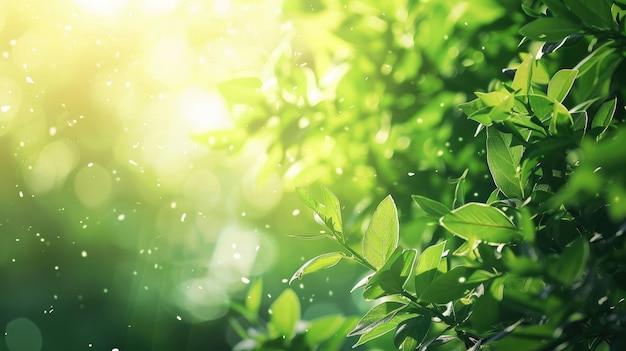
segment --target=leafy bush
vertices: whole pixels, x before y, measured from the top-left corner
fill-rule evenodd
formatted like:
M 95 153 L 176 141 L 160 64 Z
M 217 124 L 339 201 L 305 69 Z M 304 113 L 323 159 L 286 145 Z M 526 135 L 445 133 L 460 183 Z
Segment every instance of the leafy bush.
M 360 250 L 354 248 L 343 225 L 339 200 L 328 188 L 322 187 L 323 201 L 318 201 L 302 187 L 297 192 L 324 228 L 321 235 L 339 244 L 343 250 L 325 253 L 308 261 L 297 270 L 292 279 L 333 266 L 342 260 L 355 261 L 372 271 L 352 289 L 363 289 L 363 299 L 378 301 L 359 321 L 349 335 L 359 335 L 358 346 L 393 331 L 394 347 L 404 350 L 426 349 L 571 350 L 620 350 L 626 348 L 626 309 L 626 244 L 623 233 L 626 228 L 626 162 L 623 153 L 626 143 L 626 129 L 622 127 L 624 88 L 621 82 L 626 35 L 625 21 L 626 2 L 603 0 L 591 3 L 580 0 L 525 1 L 522 7 L 534 20 L 520 29 L 526 40 L 546 42 L 541 45 L 530 43 L 530 52 L 521 54 L 523 60 L 505 72 L 513 77 L 512 81 L 496 81 L 488 92 L 478 92 L 476 99 L 460 105 L 462 111 L 479 124 L 477 133 L 486 132 L 486 163 L 496 188 L 485 202 L 465 201 L 466 172 L 458 179 L 450 205 L 423 195 L 411 196 L 422 215 L 439 227 L 430 246 L 420 251 L 401 246 L 398 211 L 391 196 L 384 198 L 377 206 L 362 237 Z M 583 50 L 587 51 L 571 69 L 557 66 Z M 568 57 L 558 57 L 565 50 Z

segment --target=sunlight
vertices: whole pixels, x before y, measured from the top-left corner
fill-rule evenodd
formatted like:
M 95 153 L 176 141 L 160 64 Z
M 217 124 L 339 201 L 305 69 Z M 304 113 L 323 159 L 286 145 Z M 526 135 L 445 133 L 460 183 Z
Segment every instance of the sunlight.
M 128 0 L 74 0 L 77 5 L 86 13 L 102 17 L 108 17 L 108 18 L 120 16 L 123 12 L 128 6 Z

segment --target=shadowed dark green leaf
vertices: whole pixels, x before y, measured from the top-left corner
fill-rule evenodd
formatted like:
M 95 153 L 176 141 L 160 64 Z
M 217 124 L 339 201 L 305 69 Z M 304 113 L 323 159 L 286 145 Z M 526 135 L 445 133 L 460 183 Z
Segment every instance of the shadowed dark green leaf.
M 356 326 L 347 336 L 361 335 L 369 332 L 381 324 L 386 324 L 390 320 L 400 311 L 406 307 L 406 304 L 394 301 L 385 301 L 373 307 L 367 312 L 363 316 L 359 321 Z
M 462 298 L 467 294 L 467 291 L 474 288 L 483 282 L 493 278 L 494 275 L 485 271 L 475 269 L 463 266 L 458 266 L 436 278 L 419 296 L 419 300 L 430 303 L 445 303 Z
M 428 332 L 432 323 L 432 317 L 429 313 L 425 315 L 422 315 L 408 319 L 400 323 L 397 328 L 394 335 L 394 343 L 397 348 L 404 351 L 411 351 L 416 350 L 418 346 L 422 343 Z
M 581 25 L 577 23 L 564 18 L 552 17 L 541 17 L 523 26 L 520 30 L 521 34 L 530 39 L 540 41 L 558 41 L 569 35 L 580 32 L 581 28 Z
M 616 109 L 617 103 L 617 97 L 607 101 L 602 104 L 596 113 L 591 123 L 591 128 L 590 132 L 592 135 L 597 137 L 602 135 L 610 125 L 614 115 Z
M 365 288 L 363 295 L 365 299 L 375 299 L 387 295 L 403 293 L 405 285 L 409 277 L 412 276 L 416 258 L 417 251 L 413 249 L 402 252 L 402 250 L 399 246 L 383 267 L 370 279 Z

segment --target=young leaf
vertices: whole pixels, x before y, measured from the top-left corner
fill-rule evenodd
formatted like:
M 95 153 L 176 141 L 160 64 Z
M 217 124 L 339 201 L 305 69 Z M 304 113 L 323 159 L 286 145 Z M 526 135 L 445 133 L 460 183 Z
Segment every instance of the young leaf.
M 257 279 L 251 286 L 248 292 L 247 297 L 245 301 L 245 306 L 249 317 L 256 318 L 262 301 L 262 285 L 263 287 L 262 279 Z
M 607 101 L 602 104 L 596 113 L 592 121 L 591 125 L 591 129 L 590 133 L 595 136 L 600 136 L 604 133 L 611 123 L 616 109 L 617 103 L 617 97 Z
M 252 102 L 263 100 L 266 96 L 261 92 L 262 82 L 259 78 L 253 77 L 241 77 L 226 81 L 218 84 L 217 88 L 220 93 L 228 102 L 237 103 L 244 103 L 249 104 Z
M 413 249 L 402 252 L 402 250 L 399 246 L 394 253 L 383 267 L 377 271 L 375 275 L 371 278 L 365 288 L 363 295 L 365 299 L 375 299 L 386 295 L 399 294 L 404 291 L 404 287 L 409 277 L 412 276 L 416 258 L 417 251 Z
M 479 270 L 476 271 L 471 268 L 463 266 L 458 266 L 436 278 L 424 291 L 419 297 L 419 300 L 430 303 L 445 303 L 459 299 L 466 295 L 466 291 L 474 288 L 482 282 L 492 279 L 494 275 L 485 271 Z
M 522 199 L 524 198 L 524 187 L 525 179 L 522 179 L 520 163 L 524 149 L 522 145 L 511 146 L 512 135 L 507 133 L 503 133 L 493 128 L 487 128 L 487 161 L 490 172 L 497 187 L 508 197 Z
M 322 254 L 311 259 L 302 265 L 293 275 L 289 281 L 290 285 L 294 280 L 299 279 L 304 275 L 310 273 L 334 266 L 343 258 L 346 257 L 344 253 L 340 252 L 333 252 L 329 253 Z
M 466 177 L 468 173 L 469 169 L 465 169 L 463 173 L 459 178 L 452 180 L 452 184 L 456 184 L 454 193 L 453 208 L 456 208 L 465 204 L 465 187 Z
M 440 220 L 440 225 L 452 233 L 466 240 L 476 239 L 491 245 L 508 244 L 520 241 L 523 237 L 523 233 L 511 221 L 508 216 L 498 209 L 481 203 L 469 203 L 461 207 L 444 216 Z
M 335 232 L 342 233 L 342 226 L 341 209 L 339 201 L 334 193 L 331 192 L 326 186 L 322 186 L 322 190 L 325 208 L 325 216 L 330 220 L 332 224 L 332 228 Z
M 518 67 L 516 71 L 514 79 L 512 85 L 513 90 L 516 95 L 528 95 L 529 92 L 532 74 L 532 70 L 534 58 L 533 54 L 528 54 L 526 57 Z
M 570 90 L 579 71 L 572 69 L 561 69 L 553 76 L 548 85 L 547 94 L 548 97 L 555 100 L 559 102 L 563 102 Z
M 297 194 L 307 207 L 308 207 L 316 213 L 320 214 L 322 205 L 316 200 L 315 200 L 307 189 L 300 187 L 295 188 Z
M 443 254 L 446 242 L 442 242 L 431 246 L 424 250 L 419 257 L 419 261 L 415 270 L 415 290 L 419 292 L 424 290 L 442 271 L 439 269 Z
M 380 202 L 363 237 L 362 246 L 364 258 L 376 269 L 380 269 L 398 246 L 399 236 L 399 227 L 397 210 L 394 202 L 391 196 L 388 196 Z
M 558 41 L 571 34 L 578 33 L 581 29 L 581 25 L 577 23 L 564 18 L 554 17 L 541 17 L 523 26 L 520 30 L 521 34 L 530 39 L 540 41 Z
M 418 195 L 412 195 L 412 198 L 417 205 L 425 212 L 430 216 L 438 218 L 450 212 L 449 208 L 443 204 L 437 201 Z
M 295 331 L 296 325 L 300 318 L 300 304 L 296 293 L 290 289 L 286 289 L 274 302 L 270 307 L 271 312 L 269 326 L 271 334 L 275 337 L 284 337 L 290 339 L 295 335 Z

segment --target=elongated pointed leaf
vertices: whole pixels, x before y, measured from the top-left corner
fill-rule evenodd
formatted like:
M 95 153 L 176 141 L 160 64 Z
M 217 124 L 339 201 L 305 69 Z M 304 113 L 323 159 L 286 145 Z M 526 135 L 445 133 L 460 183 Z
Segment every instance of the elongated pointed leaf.
M 375 299 L 386 295 L 399 294 L 404 291 L 404 287 L 409 277 L 412 276 L 416 258 L 417 252 L 414 248 L 403 252 L 399 246 L 394 253 L 384 266 L 371 278 L 365 288 L 363 296 L 367 299 Z
M 360 334 L 359 340 L 353 345 L 353 348 L 384 335 L 394 330 L 398 327 L 400 323 L 417 315 L 416 314 L 405 312 L 407 311 L 399 311 L 390 318 L 385 320 L 383 323 L 378 324 L 373 328 L 366 332 L 367 333 Z
M 335 232 L 342 232 L 342 224 L 341 209 L 339 201 L 334 193 L 331 192 L 326 186 L 322 186 L 322 190 L 325 208 L 325 215 L 327 219 L 329 219 Z
M 438 218 L 450 212 L 449 208 L 443 204 L 437 201 L 418 195 L 412 195 L 413 201 L 425 212 L 430 216 Z
M 548 85 L 547 96 L 559 102 L 563 102 L 565 98 L 571 89 L 578 73 L 578 71 L 573 69 L 561 69 L 553 76 Z
M 461 207 L 444 216 L 440 220 L 440 224 L 450 232 L 466 240 L 476 239 L 490 245 L 508 244 L 517 242 L 523 239 L 523 233 L 516 227 L 505 213 L 498 209 L 481 203 L 469 203 Z
M 456 184 L 454 193 L 453 208 L 459 207 L 465 204 L 465 185 L 466 179 L 469 169 L 465 169 L 463 173 L 459 178 L 452 180 L 452 184 Z
M 421 253 L 415 272 L 415 290 L 418 292 L 422 291 L 439 275 L 443 273 L 440 269 L 440 265 L 444 251 L 446 241 L 430 246 Z
M 245 301 L 245 306 L 248 313 L 249 317 L 256 318 L 261 305 L 262 299 L 262 291 L 263 283 L 262 279 L 257 279 L 251 286 L 248 292 L 247 297 Z
M 522 172 L 520 163 L 524 149 L 522 145 L 512 146 L 512 135 L 507 133 L 503 133 L 493 128 L 488 128 L 487 133 L 487 161 L 491 175 L 497 187 L 509 198 L 524 198 L 524 184 L 526 180 L 522 178 Z
M 296 325 L 300 318 L 301 308 L 298 298 L 295 292 L 290 289 L 286 289 L 274 302 L 270 307 L 271 312 L 269 325 L 270 333 L 273 337 L 279 337 L 292 338 L 295 334 Z
M 307 189 L 300 187 L 295 188 L 297 194 L 307 207 L 308 207 L 316 213 L 319 213 L 321 209 L 321 204 L 316 200 L 315 200 Z
M 432 323 L 432 317 L 429 313 L 405 320 L 399 324 L 394 335 L 394 343 L 397 348 L 403 351 L 414 351 L 424 340 L 429 330 Z
M 468 291 L 474 288 L 483 282 L 493 278 L 495 275 L 485 271 L 462 266 L 458 266 L 436 278 L 425 290 L 418 298 L 422 301 L 432 303 L 446 303 L 464 297 Z
M 289 282 L 290 285 L 294 280 L 299 279 L 304 275 L 310 273 L 334 266 L 343 258 L 346 257 L 344 253 L 340 252 L 333 252 L 329 253 L 322 254 L 311 259 L 305 263 L 294 273 Z
M 591 125 L 591 134 L 595 136 L 600 136 L 604 133 L 611 123 L 616 109 L 617 103 L 617 98 L 614 98 L 603 103 L 598 110 L 593 119 Z
M 328 316 L 324 316 L 311 321 L 308 327 L 305 336 L 308 345 L 318 345 L 335 335 L 343 325 L 345 321 L 345 317 L 341 315 L 332 315 Z
M 379 325 L 386 323 L 400 311 L 406 307 L 406 304 L 395 301 L 385 301 L 371 308 L 359 321 L 356 326 L 348 335 L 349 336 L 360 335 L 369 332 Z
M 554 17 L 540 17 L 524 26 L 520 29 L 520 33 L 531 40 L 546 41 L 558 41 L 569 35 L 580 32 L 581 28 L 581 24 L 569 20 L 564 18 Z
M 518 95 L 528 95 L 530 87 L 532 74 L 532 70 L 534 58 L 533 54 L 528 54 L 527 56 L 518 67 L 516 71 L 514 79 L 512 85 L 513 91 Z
M 376 269 L 380 269 L 398 246 L 399 236 L 399 227 L 397 210 L 394 202 L 391 196 L 388 196 L 380 202 L 363 237 L 362 246 L 364 258 Z

